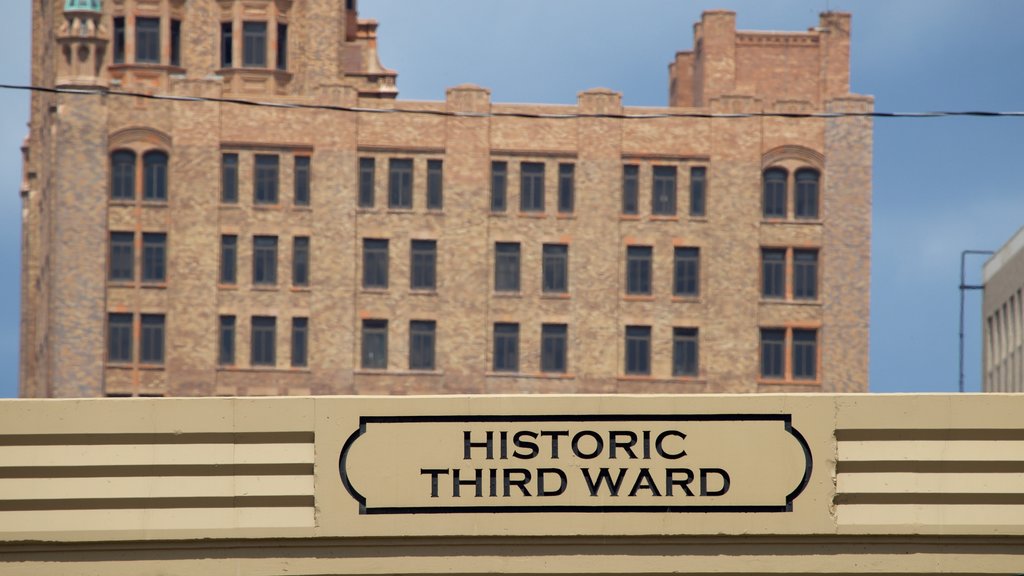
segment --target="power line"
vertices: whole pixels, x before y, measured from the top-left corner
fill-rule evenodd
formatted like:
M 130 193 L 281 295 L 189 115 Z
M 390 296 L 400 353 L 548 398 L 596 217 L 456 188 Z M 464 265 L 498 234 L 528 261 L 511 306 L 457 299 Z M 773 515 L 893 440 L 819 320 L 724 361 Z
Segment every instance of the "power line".
M 736 113 L 684 112 L 665 112 L 633 114 L 585 113 L 540 113 L 495 111 L 477 112 L 398 108 L 369 108 L 363 107 L 281 102 L 269 102 L 238 98 L 185 96 L 99 88 L 66 88 L 20 85 L 0 84 L 0 89 L 75 95 L 107 95 L 165 101 L 220 103 L 256 107 L 384 114 L 401 114 L 469 118 L 496 118 L 575 119 L 586 118 L 635 120 L 673 118 L 733 119 L 754 118 L 820 118 L 824 119 L 841 118 L 929 118 L 952 117 L 1024 117 L 1024 111 L 936 111 L 914 112 L 758 112 Z

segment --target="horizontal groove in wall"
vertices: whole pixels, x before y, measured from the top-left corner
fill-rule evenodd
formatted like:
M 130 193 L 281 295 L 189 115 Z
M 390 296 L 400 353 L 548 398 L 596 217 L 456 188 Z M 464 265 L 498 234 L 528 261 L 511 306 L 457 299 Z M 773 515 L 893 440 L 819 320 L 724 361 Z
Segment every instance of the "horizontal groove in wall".
M 888 472 L 898 473 L 902 472 L 915 473 L 1017 473 L 1024 472 L 1024 461 L 929 461 L 898 460 L 894 461 L 837 461 L 837 474 Z
M 44 466 L 0 467 L 0 479 L 9 478 L 87 478 L 110 477 L 166 477 L 189 476 L 262 476 L 285 475 L 312 475 L 314 470 L 313 463 L 303 463 L 293 464 L 224 464 L 202 465 L 110 465 L 84 466 Z
M 314 433 L 301 431 L 281 432 L 221 433 L 214 432 L 192 433 L 118 433 L 96 434 L 44 434 L 0 435 L 0 446 L 93 445 L 143 445 L 166 444 L 247 444 L 302 443 L 314 443 Z
M 38 466 L 90 466 L 96 464 L 118 463 L 123 465 L 178 464 L 192 465 L 313 463 L 314 449 L 312 443 L 270 444 L 159 444 L 137 445 L 39 446 L 0 446 L 0 468 Z
M 982 505 L 1024 505 L 1024 494 L 1004 493 L 840 493 L 835 495 L 835 504 L 839 505 L 858 504 L 874 504 L 878 505 L 901 504 L 934 505 L 945 506 Z
M 59 510 L 85 510 L 166 509 L 183 508 L 190 509 L 213 508 L 284 508 L 313 507 L 315 497 L 310 496 L 261 496 L 150 498 L 85 498 L 0 501 L 0 511 Z
M 976 440 L 988 441 L 1009 440 L 1024 440 L 1024 429 L 847 429 L 845 430 L 836 430 L 835 435 L 838 442 L 851 441 L 912 441 L 916 440 L 951 441 Z

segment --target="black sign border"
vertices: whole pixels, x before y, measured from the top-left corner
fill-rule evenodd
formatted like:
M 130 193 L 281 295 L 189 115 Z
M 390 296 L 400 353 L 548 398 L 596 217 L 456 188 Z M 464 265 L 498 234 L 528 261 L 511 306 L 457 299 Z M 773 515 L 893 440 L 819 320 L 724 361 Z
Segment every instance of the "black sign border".
M 339 472 L 344 487 L 358 503 L 360 515 L 384 515 L 514 513 L 770 513 L 793 512 L 793 502 L 809 484 L 813 468 L 813 459 L 810 447 L 803 435 L 792 425 L 792 414 L 637 414 L 631 415 L 616 414 L 612 415 L 493 415 L 472 416 L 458 415 L 360 416 L 359 428 L 348 437 L 340 453 Z M 410 423 L 492 423 L 550 422 L 569 423 L 602 422 L 746 422 L 751 421 L 778 421 L 784 423 L 784 429 L 797 440 L 805 456 L 805 469 L 800 483 L 786 498 L 786 504 L 781 506 L 680 506 L 676 505 L 622 506 L 597 505 L 593 506 L 435 506 L 413 507 L 368 507 L 364 496 L 355 489 L 347 475 L 347 460 L 350 448 L 358 438 L 366 433 L 368 424 Z

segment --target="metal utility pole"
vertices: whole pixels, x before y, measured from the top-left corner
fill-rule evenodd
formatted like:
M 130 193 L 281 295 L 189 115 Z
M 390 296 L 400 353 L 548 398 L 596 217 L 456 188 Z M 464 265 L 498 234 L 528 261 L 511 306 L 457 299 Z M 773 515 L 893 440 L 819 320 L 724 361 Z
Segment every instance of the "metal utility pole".
M 965 263 L 967 255 L 991 255 L 995 252 L 986 250 L 964 250 L 961 254 L 960 277 L 960 285 L 959 283 L 960 297 L 959 330 L 959 392 L 964 393 L 964 326 L 965 290 L 982 290 L 985 285 L 967 285 L 965 274 Z

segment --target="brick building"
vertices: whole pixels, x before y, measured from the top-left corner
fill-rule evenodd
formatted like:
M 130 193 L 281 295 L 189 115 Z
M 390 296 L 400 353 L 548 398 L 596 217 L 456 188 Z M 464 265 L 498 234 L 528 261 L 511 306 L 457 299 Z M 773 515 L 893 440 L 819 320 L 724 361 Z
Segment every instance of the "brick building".
M 1024 392 L 1024 299 L 1024 227 L 1019 231 L 985 263 L 983 271 L 984 286 L 982 311 L 983 317 L 983 361 L 982 388 L 984 392 Z
M 394 73 L 379 65 L 375 21 L 358 20 L 356 0 L 68 0 L 33 4 L 33 84 L 98 90 L 92 94 L 35 94 L 25 153 L 21 394 L 28 397 L 312 394 L 867 391 L 872 124 L 868 118 L 699 117 L 711 113 L 870 112 L 872 99 L 849 92 L 850 15 L 827 12 L 809 32 L 737 32 L 733 12 L 710 11 L 694 26 L 694 50 L 678 53 L 669 68 L 669 108 L 624 108 L 620 94 L 601 89 L 582 91 L 576 106 L 497 104 L 485 89 L 469 84 L 448 89 L 445 102 L 398 101 Z M 322 108 L 254 107 L 215 99 L 245 99 Z M 187 98 L 170 101 L 118 95 L 121 90 Z

